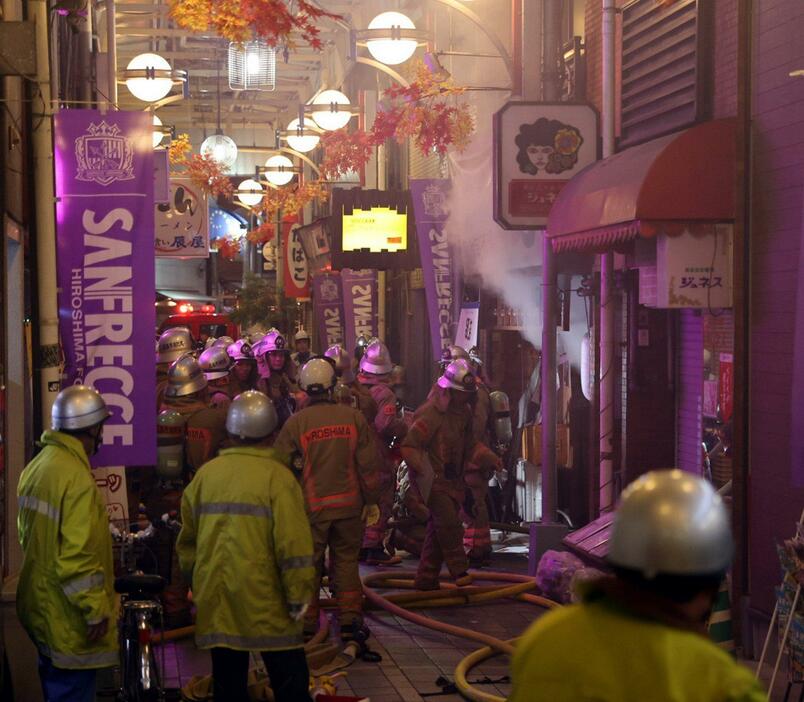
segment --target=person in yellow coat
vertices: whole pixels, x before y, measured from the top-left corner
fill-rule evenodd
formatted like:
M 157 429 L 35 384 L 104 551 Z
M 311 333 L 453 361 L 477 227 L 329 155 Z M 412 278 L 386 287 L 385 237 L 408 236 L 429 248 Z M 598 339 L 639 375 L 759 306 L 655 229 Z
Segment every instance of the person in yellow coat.
M 513 692 L 508 702 L 646 702 L 762 702 L 767 696 L 750 672 L 708 639 L 706 625 L 733 550 L 728 513 L 711 485 L 695 476 L 675 470 L 649 472 L 627 487 L 614 522 L 608 559 L 616 574 L 588 583 L 581 593 L 583 602 L 551 611 L 533 624 L 517 645 L 512 665 Z
M 182 528 L 176 543 L 180 565 L 192 588 L 197 609 L 196 642 L 199 648 L 211 650 L 214 699 L 235 702 L 248 701 L 247 686 L 249 651 L 260 652 L 267 668 L 276 702 L 309 702 L 309 673 L 303 648 L 302 619 L 316 588 L 312 539 L 301 490 L 283 455 L 268 445 L 278 425 L 276 410 L 267 396 L 257 391 L 248 391 L 236 397 L 228 410 L 226 427 L 233 444 L 202 467 L 185 490 L 181 506 Z
M 41 451 L 24 469 L 18 485 L 18 527 L 24 558 L 17 591 L 17 610 L 20 621 L 39 651 L 39 672 L 45 699 L 49 702 L 94 702 L 97 669 L 117 664 L 117 641 L 112 546 L 106 507 L 91 473 L 89 458 L 100 448 L 103 424 L 110 414 L 100 394 L 91 387 L 71 386 L 59 393 L 52 408 L 52 431 L 45 431 L 41 438 Z

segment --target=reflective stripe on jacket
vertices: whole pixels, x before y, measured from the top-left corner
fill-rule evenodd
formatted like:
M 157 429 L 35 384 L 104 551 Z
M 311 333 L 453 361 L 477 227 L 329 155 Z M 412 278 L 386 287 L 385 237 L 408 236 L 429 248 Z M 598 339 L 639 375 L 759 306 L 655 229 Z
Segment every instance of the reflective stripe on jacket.
M 240 650 L 284 650 L 303 646 L 302 623 L 293 621 L 288 614 L 288 603 L 303 604 L 308 603 L 314 592 L 313 544 L 300 488 L 282 455 L 271 448 L 241 446 L 226 449 L 200 469 L 184 492 L 182 500 L 182 528 L 176 543 L 181 569 L 191 582 L 197 611 L 196 642 L 201 649 L 219 646 Z
M 646 702 L 762 702 L 767 697 L 752 674 L 704 636 L 626 613 L 602 599 L 553 610 L 538 619 L 518 642 L 512 664 L 513 691 L 508 702 Z
M 46 431 L 41 437 L 42 449 L 23 471 L 18 486 L 18 528 L 24 556 L 17 592 L 17 611 L 22 624 L 41 652 L 52 659 L 56 668 L 83 669 L 111 666 L 117 663 L 117 641 L 112 546 L 107 513 L 103 498 L 96 486 L 84 448 L 78 439 L 60 432 Z M 109 630 L 102 640 L 91 644 L 86 640 L 87 626 L 109 619 Z

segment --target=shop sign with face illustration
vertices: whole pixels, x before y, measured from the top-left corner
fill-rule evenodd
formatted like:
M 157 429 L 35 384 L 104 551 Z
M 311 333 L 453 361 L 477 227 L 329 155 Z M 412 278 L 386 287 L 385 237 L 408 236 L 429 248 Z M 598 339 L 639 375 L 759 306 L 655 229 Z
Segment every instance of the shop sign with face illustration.
M 598 158 L 598 120 L 596 111 L 590 106 L 564 103 L 510 102 L 494 115 L 494 147 L 495 151 L 494 176 L 494 219 L 505 229 L 545 229 L 550 209 L 567 181 Z

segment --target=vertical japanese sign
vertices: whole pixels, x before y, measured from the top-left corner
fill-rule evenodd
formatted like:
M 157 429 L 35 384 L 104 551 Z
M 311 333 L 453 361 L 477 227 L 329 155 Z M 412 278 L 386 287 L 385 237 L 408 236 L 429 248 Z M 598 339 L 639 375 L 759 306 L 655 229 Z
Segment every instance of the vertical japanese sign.
M 422 269 L 424 278 L 433 353 L 435 358 L 440 358 L 443 351 L 453 343 L 453 334 L 458 317 L 458 306 L 460 299 L 460 281 L 455 250 L 449 243 L 445 224 L 449 216 L 446 206 L 449 185 L 449 181 L 441 179 L 410 180 Z
M 170 195 L 167 203 L 157 204 L 155 219 L 155 247 L 157 257 L 194 258 L 209 258 L 209 212 L 206 195 L 189 179 L 175 178 L 170 181 Z
M 93 385 L 103 396 L 112 414 L 104 427 L 103 444 L 93 462 L 101 466 L 154 464 L 156 456 L 155 373 L 154 341 L 155 319 L 155 283 L 152 121 L 148 113 L 119 111 L 103 114 L 93 110 L 65 110 L 55 116 L 55 156 L 57 211 L 57 240 L 60 332 L 65 359 L 64 383 Z
M 378 276 L 376 271 L 368 269 L 359 271 L 344 268 L 341 272 L 344 318 L 344 342 L 348 348 L 353 348 L 357 338 L 362 335 L 368 338 L 378 335 Z
M 289 298 L 310 298 L 310 288 L 308 276 L 308 266 L 298 229 L 300 225 L 294 221 L 282 221 L 282 244 L 284 264 L 284 280 L 285 296 Z
M 455 336 L 455 345 L 459 346 L 468 351 L 477 345 L 480 303 L 464 303 L 461 308 Z
M 719 357 L 719 393 L 718 399 L 720 410 L 721 418 L 723 422 L 729 422 L 733 416 L 734 396 L 734 362 L 732 354 L 721 353 Z
M 335 344 L 344 342 L 344 324 L 343 299 L 340 274 L 334 273 L 325 273 L 314 276 L 313 281 L 313 294 L 314 312 L 318 333 L 318 344 L 323 349 Z

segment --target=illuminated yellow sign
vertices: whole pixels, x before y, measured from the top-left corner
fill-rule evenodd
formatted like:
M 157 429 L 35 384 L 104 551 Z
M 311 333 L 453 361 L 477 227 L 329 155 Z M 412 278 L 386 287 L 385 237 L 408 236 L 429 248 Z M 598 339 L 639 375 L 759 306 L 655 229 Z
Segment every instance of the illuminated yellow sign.
M 390 252 L 403 251 L 407 249 L 407 214 L 397 212 L 395 208 L 381 207 L 375 207 L 368 210 L 354 209 L 352 215 L 343 214 L 342 251 L 349 251 L 368 250 L 375 253 L 386 251 Z

